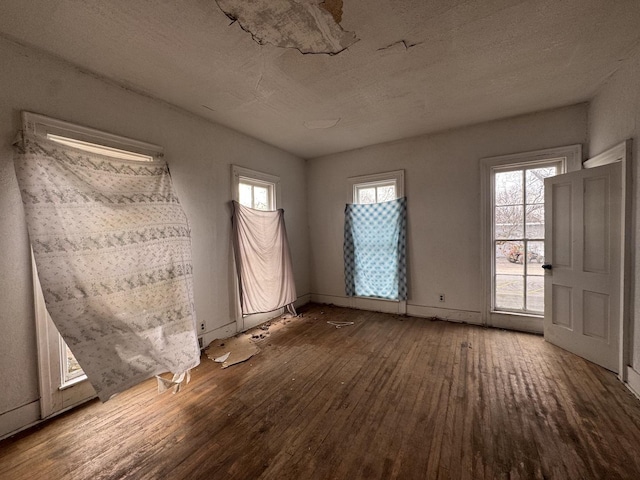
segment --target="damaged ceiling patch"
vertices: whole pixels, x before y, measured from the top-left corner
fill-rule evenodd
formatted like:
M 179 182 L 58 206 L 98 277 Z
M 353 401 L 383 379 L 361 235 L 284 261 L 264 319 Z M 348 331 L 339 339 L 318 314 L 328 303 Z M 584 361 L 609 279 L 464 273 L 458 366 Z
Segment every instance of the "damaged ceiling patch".
M 342 20 L 343 4 L 343 0 L 325 0 L 320 3 L 320 8 L 321 7 L 330 13 L 333 17 L 336 23 L 340 24 Z
M 338 119 L 326 119 L 316 120 L 304 121 L 303 124 L 307 129 L 327 129 L 333 127 L 338 124 L 341 119 L 337 118 Z
M 233 22 L 237 21 L 241 28 L 251 34 L 253 39 L 261 45 L 268 43 L 278 47 L 298 49 L 302 54 L 337 54 L 349 47 L 358 40 L 353 32 L 344 31 L 339 23 L 342 18 L 342 0 L 256 0 L 249 2 L 245 0 L 215 0 L 219 7 Z

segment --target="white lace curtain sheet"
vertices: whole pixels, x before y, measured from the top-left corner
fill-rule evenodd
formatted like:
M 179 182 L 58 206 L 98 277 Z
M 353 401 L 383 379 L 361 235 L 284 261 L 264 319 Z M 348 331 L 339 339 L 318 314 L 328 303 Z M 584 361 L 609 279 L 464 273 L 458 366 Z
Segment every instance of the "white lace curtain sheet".
M 297 297 L 289 248 L 284 220 L 284 211 L 280 209 L 275 211 L 264 211 L 248 208 L 234 201 L 232 218 L 234 250 L 239 281 L 241 306 L 243 315 L 270 312 L 286 306 L 292 306 Z
M 45 139 L 26 137 L 18 147 L 15 164 L 37 270 L 49 314 L 102 400 L 160 373 L 171 372 L 179 379 L 200 361 L 193 299 L 190 231 L 185 214 L 174 191 L 166 163 L 159 161 L 144 163 L 116 159 L 75 149 Z

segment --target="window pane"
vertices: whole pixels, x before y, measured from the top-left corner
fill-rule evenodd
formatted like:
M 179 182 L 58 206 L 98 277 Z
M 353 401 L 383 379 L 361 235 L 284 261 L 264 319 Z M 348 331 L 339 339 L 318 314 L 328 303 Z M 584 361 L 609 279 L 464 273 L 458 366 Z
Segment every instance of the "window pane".
M 267 187 L 253 186 L 254 194 L 254 208 L 260 210 L 269 210 L 268 191 Z
M 387 186 L 377 187 L 377 199 L 378 203 L 383 202 L 395 200 L 396 198 L 395 186 L 393 185 Z
M 239 183 L 239 204 L 252 208 L 252 186 L 244 183 Z
M 531 239 L 544 239 L 544 204 L 526 205 L 526 238 Z
M 495 205 L 506 205 L 523 204 L 523 173 L 522 169 L 517 171 L 507 172 L 499 172 L 495 174 L 495 197 L 494 201 Z
M 496 274 L 524 275 L 524 267 L 523 258 L 524 246 L 523 242 L 501 242 L 496 242 L 495 257 L 495 270 Z
M 544 309 L 544 276 L 527 276 L 527 280 L 526 284 L 527 290 L 527 301 L 526 310 L 532 312 L 543 313 Z
M 360 188 L 357 190 L 358 196 L 358 204 L 364 204 L 375 203 L 376 190 L 374 186 L 369 188 Z
M 495 213 L 494 223 L 495 227 L 495 239 L 514 239 L 523 238 L 524 234 L 523 215 L 523 207 L 514 205 L 510 206 L 495 206 Z
M 553 166 L 551 167 L 547 167 L 532 169 L 526 171 L 526 201 L 528 204 L 539 203 L 544 203 L 544 178 L 550 177 L 556 175 L 557 167 Z
M 84 375 L 84 373 L 77 361 L 75 357 L 67 345 L 64 342 L 65 352 L 65 359 L 63 369 L 64 373 L 64 377 L 63 382 L 65 383 L 80 376 Z
M 522 310 L 524 307 L 524 277 L 517 275 L 496 275 L 495 284 L 495 307 L 499 309 Z
M 531 241 L 527 243 L 527 249 L 528 253 L 527 256 L 528 262 L 527 275 L 544 276 L 544 271 L 541 267 L 544 262 L 544 241 Z
M 527 169 L 525 165 L 520 171 L 494 172 L 494 237 L 496 241 L 494 248 L 495 262 L 494 267 L 495 275 L 494 308 L 535 313 L 544 313 L 544 270 L 540 267 L 544 261 L 544 179 L 557 174 L 558 165 Z

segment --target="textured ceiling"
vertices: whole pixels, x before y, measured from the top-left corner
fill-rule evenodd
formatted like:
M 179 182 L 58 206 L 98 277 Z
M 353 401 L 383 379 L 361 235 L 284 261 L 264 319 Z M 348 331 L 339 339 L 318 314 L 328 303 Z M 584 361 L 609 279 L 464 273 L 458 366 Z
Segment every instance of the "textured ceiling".
M 355 35 L 355 43 L 338 38 L 336 54 L 303 54 L 301 48 L 288 48 L 288 30 L 296 30 L 299 39 L 312 38 L 287 12 L 294 3 L 320 3 L 316 0 L 270 0 L 270 13 L 248 8 L 253 22 L 248 24 L 219 8 L 246 13 L 249 0 L 71 0 L 2 0 L 0 7 L 0 30 L 6 37 L 42 49 L 86 69 L 277 146 L 305 159 L 444 129 L 590 100 L 599 86 L 614 72 L 640 40 L 640 1 L 634 0 L 347 0 L 326 2 L 335 25 L 314 9 L 315 23 L 332 43 L 336 34 Z M 268 34 L 252 31 L 256 26 L 269 27 Z

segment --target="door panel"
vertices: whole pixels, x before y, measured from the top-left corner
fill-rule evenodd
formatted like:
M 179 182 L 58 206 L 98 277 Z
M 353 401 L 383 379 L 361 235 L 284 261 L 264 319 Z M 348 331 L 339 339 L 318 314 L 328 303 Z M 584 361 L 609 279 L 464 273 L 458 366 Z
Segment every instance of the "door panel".
M 545 317 L 544 334 L 546 340 L 613 371 L 617 371 L 619 364 L 620 286 L 620 244 L 621 226 L 620 221 L 621 181 L 620 164 L 616 163 L 545 179 L 546 227 L 546 260 L 553 267 L 545 272 Z
M 571 217 L 572 183 L 553 183 L 551 188 L 554 200 L 553 205 L 547 205 L 547 211 L 551 211 L 553 219 L 552 222 L 554 237 L 547 237 L 552 239 L 552 250 L 554 253 L 553 265 L 571 268 L 572 252 L 572 221 Z M 545 222 L 549 221 L 548 215 L 545 215 Z

